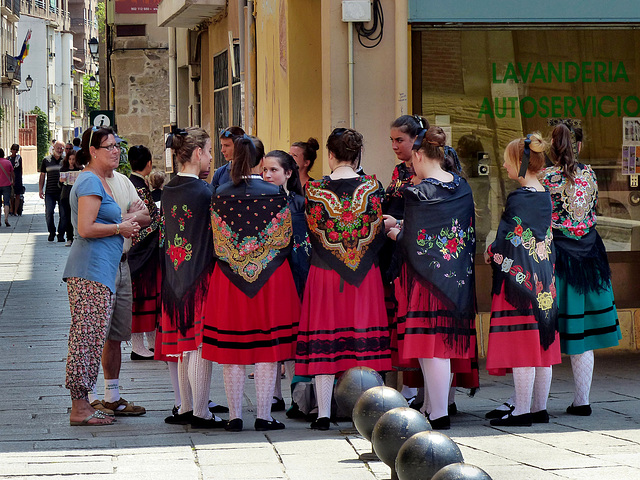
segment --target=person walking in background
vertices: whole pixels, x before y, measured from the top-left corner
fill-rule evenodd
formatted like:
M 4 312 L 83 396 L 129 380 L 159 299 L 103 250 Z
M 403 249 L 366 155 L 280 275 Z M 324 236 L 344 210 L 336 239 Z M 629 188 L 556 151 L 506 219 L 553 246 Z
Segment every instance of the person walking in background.
M 83 167 L 77 164 L 77 152 L 72 150 L 64 157 L 60 173 L 60 183 L 62 184 L 60 200 L 61 208 L 65 210 L 65 215 L 67 219 L 71 219 L 70 200 L 70 191 Z M 74 237 L 74 228 L 71 221 L 67 221 L 66 232 L 67 243 L 64 245 L 69 248 L 72 245 Z
M 88 401 L 88 395 L 95 386 L 111 311 L 111 298 L 115 291 L 115 279 L 122 252 L 123 237 L 128 238 L 139 230 L 139 225 L 132 218 L 123 221 L 120 208 L 114 199 L 106 178 L 117 164 L 114 152 L 115 139 L 111 128 L 87 129 L 83 135 L 83 147 L 79 154 L 79 162 L 88 165 L 78 178 L 70 193 L 71 220 L 79 235 L 71 248 L 63 275 L 67 285 L 71 316 L 65 386 L 70 392 L 72 403 L 69 422 L 73 426 L 110 425 L 114 421 L 112 417 L 95 409 Z
M 565 124 L 559 124 L 553 129 L 550 156 L 555 165 L 545 170 L 542 183 L 550 191 L 553 207 L 552 219 L 554 244 L 556 249 L 556 283 L 561 352 L 570 355 L 575 387 L 573 403 L 566 410 L 570 415 L 588 416 L 592 413 L 589 398 L 594 366 L 594 350 L 618 345 L 621 335 L 611 282 L 611 273 L 604 244 L 596 229 L 596 209 L 598 190 L 596 175 L 590 166 L 579 163 L 576 159 L 578 152 L 577 137 L 582 138 L 582 132 L 572 132 Z
M 231 168 L 234 155 L 234 142 L 236 138 L 241 137 L 245 134 L 244 130 L 237 126 L 231 126 L 221 131 L 220 136 L 221 152 L 227 163 L 217 169 L 214 173 L 211 183 L 214 189 L 221 185 L 231 181 Z
M 13 144 L 11 147 L 11 154 L 7 159 L 13 164 L 14 174 L 13 195 L 11 200 L 10 209 L 10 216 L 17 216 L 22 215 L 24 194 L 25 192 L 25 188 L 23 184 L 23 161 L 21 155 L 18 153 L 20 148 L 19 144 Z
M 161 197 L 164 184 L 166 180 L 166 174 L 160 170 L 153 168 L 149 175 L 149 185 L 152 190 L 151 191 L 152 198 L 158 208 L 160 208 Z
M 554 269 L 555 255 L 552 245 L 551 216 L 552 208 L 549 193 L 540 183 L 537 176 L 544 167 L 546 143 L 538 133 L 509 142 L 504 153 L 504 167 L 510 179 L 518 181 L 521 186 L 509 195 L 494 241 L 485 252 L 485 263 L 491 264 L 493 271 L 492 303 L 487 356 L 487 371 L 494 375 L 503 375 L 512 368 L 515 387 L 515 403 L 513 411 L 506 411 L 490 421 L 493 426 L 530 426 L 534 423 L 548 423 L 547 403 L 552 377 L 552 366 L 561 362 L 559 337 L 557 330 L 557 308 Z
M 0 194 L 2 198 L 2 203 L 4 207 L 5 226 L 10 227 L 9 219 L 9 214 L 12 186 L 14 182 L 14 171 L 12 162 L 5 158 L 5 154 L 4 150 L 0 148 Z
M 53 143 L 53 153 L 43 159 L 40 170 L 39 185 L 39 194 L 40 198 L 45 200 L 45 211 L 47 228 L 49 233 L 48 241 L 53 242 L 56 237 L 56 228 L 54 220 L 54 215 L 56 204 L 58 205 L 59 219 L 58 223 L 57 236 L 58 242 L 65 242 L 64 238 L 67 221 L 66 215 L 60 204 L 61 186 L 59 182 L 60 171 L 62 164 L 64 145 L 61 141 Z
M 311 137 L 305 142 L 295 142 L 291 145 L 289 153 L 294 159 L 298 166 L 299 172 L 300 182 L 303 187 L 307 184 L 309 180 L 314 180 L 309 176 L 309 172 L 312 168 L 317 157 L 317 152 L 319 149 L 319 143 L 315 138 Z

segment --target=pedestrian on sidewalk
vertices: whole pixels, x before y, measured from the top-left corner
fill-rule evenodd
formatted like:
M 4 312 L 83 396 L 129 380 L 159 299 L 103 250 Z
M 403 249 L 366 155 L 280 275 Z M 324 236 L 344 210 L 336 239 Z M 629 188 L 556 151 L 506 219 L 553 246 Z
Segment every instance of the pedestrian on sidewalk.
M 53 242 L 56 237 L 56 228 L 54 220 L 54 215 L 56 204 L 58 205 L 59 219 L 57 233 L 58 242 L 65 242 L 64 238 L 67 221 L 66 214 L 60 203 L 61 186 L 59 180 L 60 170 L 62 166 L 62 161 L 64 146 L 63 142 L 55 142 L 52 147 L 54 152 L 43 159 L 40 170 L 39 185 L 39 194 L 40 198 L 45 200 L 45 211 L 47 228 L 49 233 L 48 241 Z
M 547 145 L 537 133 L 514 140 L 505 149 L 504 166 L 510 179 L 517 181 L 521 186 L 509 195 L 497 232 L 496 239 L 485 252 L 485 262 L 493 267 L 493 281 L 491 319 L 487 357 L 487 369 L 491 375 L 503 375 L 512 368 L 515 387 L 515 403 L 513 411 L 505 411 L 490 421 L 493 426 L 530 426 L 534 423 L 548 423 L 547 403 L 552 377 L 552 365 L 561 363 L 559 338 L 557 330 L 557 308 L 554 269 L 555 254 L 552 248 L 551 217 L 551 200 L 548 192 L 540 183 L 538 176 L 544 165 L 544 155 Z
M 79 236 L 72 246 L 63 275 L 67 285 L 71 314 L 71 322 L 65 384 L 70 391 L 72 402 L 70 424 L 74 426 L 89 425 L 110 425 L 114 419 L 93 408 L 89 402 L 88 394 L 95 388 L 102 353 L 111 312 L 111 299 L 116 290 L 115 279 L 122 253 L 123 237 L 128 238 L 139 230 L 139 224 L 131 218 L 123 220 L 120 208 L 113 198 L 113 193 L 106 179 L 118 162 L 115 138 L 110 128 L 89 129 L 83 133 L 83 147 L 78 154 L 80 163 L 88 165 L 78 178 L 71 192 L 70 200 L 73 224 Z
M 4 206 L 5 226 L 10 227 L 9 218 L 9 214 L 12 186 L 14 182 L 14 171 L 12 162 L 5 158 L 5 154 L 4 150 L 0 148 L 0 194 L 3 206 Z
M 74 228 L 72 223 L 70 220 L 71 216 L 70 201 L 70 192 L 79 174 L 82 170 L 82 166 L 77 164 L 77 152 L 72 150 L 64 158 L 60 172 L 60 182 L 62 185 L 60 200 L 61 209 L 65 211 L 66 218 L 69 219 L 66 226 L 67 243 L 64 245 L 69 248 L 72 245 L 74 236 Z
M 553 129 L 550 155 L 555 165 L 544 170 L 543 185 L 550 190 L 553 206 L 553 235 L 557 258 L 556 263 L 556 288 L 558 297 L 560 341 L 562 353 L 570 355 L 574 381 L 574 400 L 566 410 L 570 415 L 588 416 L 592 413 L 589 398 L 594 366 L 593 350 L 617 346 L 621 335 L 611 282 L 611 273 L 604 244 L 596 229 L 596 209 L 598 190 L 596 175 L 590 166 L 581 163 L 576 159 L 582 145 L 575 137 L 583 138 L 581 129 L 561 123 Z
M 115 294 L 113 298 L 111 316 L 106 340 L 104 344 L 102 362 L 105 388 L 104 399 L 100 402 L 95 389 L 89 396 L 92 405 L 96 408 L 106 411 L 111 410 L 117 416 L 138 416 L 147 413 L 145 408 L 128 401 L 121 397 L 119 387 L 119 377 L 122 359 L 121 343 L 131 339 L 132 317 L 132 304 L 133 300 L 131 278 L 127 255 L 132 243 L 132 238 L 125 238 L 123 243 L 120 261 L 117 272 Z M 116 134 L 113 143 L 99 148 L 108 150 L 113 161 L 112 170 L 105 177 L 106 181 L 110 188 L 114 199 L 120 207 L 124 219 L 133 219 L 142 229 L 150 225 L 150 218 L 148 210 L 138 196 L 137 191 L 127 177 L 114 170 L 119 164 L 120 153 L 119 138 Z
M 20 146 L 14 143 L 11 147 L 11 154 L 7 159 L 13 164 L 14 174 L 13 197 L 12 197 L 10 209 L 10 215 L 14 216 L 18 216 L 22 215 L 24 195 L 25 189 L 22 178 L 23 174 L 22 158 L 19 153 Z

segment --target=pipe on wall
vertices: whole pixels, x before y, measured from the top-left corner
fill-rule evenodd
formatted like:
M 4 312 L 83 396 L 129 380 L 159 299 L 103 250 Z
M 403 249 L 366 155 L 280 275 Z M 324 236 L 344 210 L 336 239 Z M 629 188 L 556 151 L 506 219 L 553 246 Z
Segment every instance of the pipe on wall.
M 169 69 L 168 73 L 169 79 L 169 122 L 172 126 L 177 124 L 177 110 L 176 106 L 177 98 L 177 64 L 176 41 L 176 27 L 169 27 L 168 30 L 169 56 Z
M 395 0 L 395 7 L 395 83 L 396 96 L 395 105 L 395 113 L 396 117 L 403 115 L 408 114 L 409 69 L 409 39 L 408 30 L 408 0 Z

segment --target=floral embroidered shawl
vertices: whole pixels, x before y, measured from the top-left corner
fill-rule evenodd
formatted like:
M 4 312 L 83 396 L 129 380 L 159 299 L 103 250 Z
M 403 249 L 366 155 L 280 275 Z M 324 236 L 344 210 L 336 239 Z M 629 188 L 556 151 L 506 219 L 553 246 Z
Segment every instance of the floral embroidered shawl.
M 385 239 L 381 205 L 383 197 L 383 188 L 374 176 L 363 175 L 355 178 L 333 180 L 327 176 L 317 181 L 309 182 L 306 191 L 306 216 L 312 248 L 312 264 L 336 271 L 344 281 L 355 286 L 360 285 L 373 265 L 378 265 L 378 254 Z
M 140 198 L 144 203 L 150 213 L 151 223 L 146 227 L 141 229 L 137 235 L 132 239 L 132 246 L 129 251 L 127 256 L 132 278 L 139 274 L 146 277 L 151 281 L 155 282 L 158 259 L 159 234 L 160 220 L 160 213 L 153 199 L 150 191 L 143 178 L 132 174 L 130 180 L 134 186 Z M 155 288 L 155 283 L 149 286 Z
M 213 249 L 209 219 L 209 209 L 212 191 L 210 185 L 202 180 L 185 176 L 177 176 L 164 187 L 162 198 L 163 229 L 162 268 L 162 301 L 164 310 L 170 316 L 181 333 L 185 334 L 194 321 L 194 307 L 206 298 L 210 277 L 214 264 Z
M 552 243 L 551 214 L 552 210 L 549 192 L 540 192 L 519 188 L 508 196 L 505 209 L 498 228 L 496 239 L 489 249 L 493 271 L 493 295 L 499 295 L 504 284 L 505 299 L 518 310 L 524 314 L 533 314 L 537 321 L 541 345 L 546 349 L 553 343 L 557 326 L 557 305 L 554 269 L 555 253 Z
M 430 178 L 424 179 L 419 185 L 407 187 L 404 192 L 405 202 L 405 211 L 403 227 L 397 240 L 405 261 L 409 266 L 413 276 L 442 301 L 452 313 L 455 318 L 473 318 L 476 312 L 474 259 L 475 253 L 475 221 L 474 204 L 471 189 L 466 181 L 454 173 L 452 182 L 443 182 Z
M 309 238 L 307 225 L 305 217 L 305 198 L 290 191 L 287 197 L 292 216 L 292 228 L 293 236 L 292 240 L 291 263 L 291 267 L 294 280 L 299 297 L 302 299 L 310 267 L 311 245 Z
M 285 195 L 272 185 L 257 179 L 252 181 L 253 187 L 266 193 L 244 191 L 244 185 L 230 188 L 224 193 L 213 195 L 212 202 L 211 221 L 215 253 L 219 260 L 218 265 L 227 278 L 247 296 L 253 298 L 266 283 L 270 277 L 282 264 L 290 254 L 291 249 L 292 229 L 291 212 Z

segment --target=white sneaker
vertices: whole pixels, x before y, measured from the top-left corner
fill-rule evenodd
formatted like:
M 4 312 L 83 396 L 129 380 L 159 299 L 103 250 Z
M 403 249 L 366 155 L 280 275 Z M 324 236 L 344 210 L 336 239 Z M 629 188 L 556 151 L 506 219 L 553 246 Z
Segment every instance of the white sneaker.
M 65 242 L 65 247 L 70 247 L 72 246 L 72 242 L 74 241 L 71 240 L 67 240 L 66 244 Z

